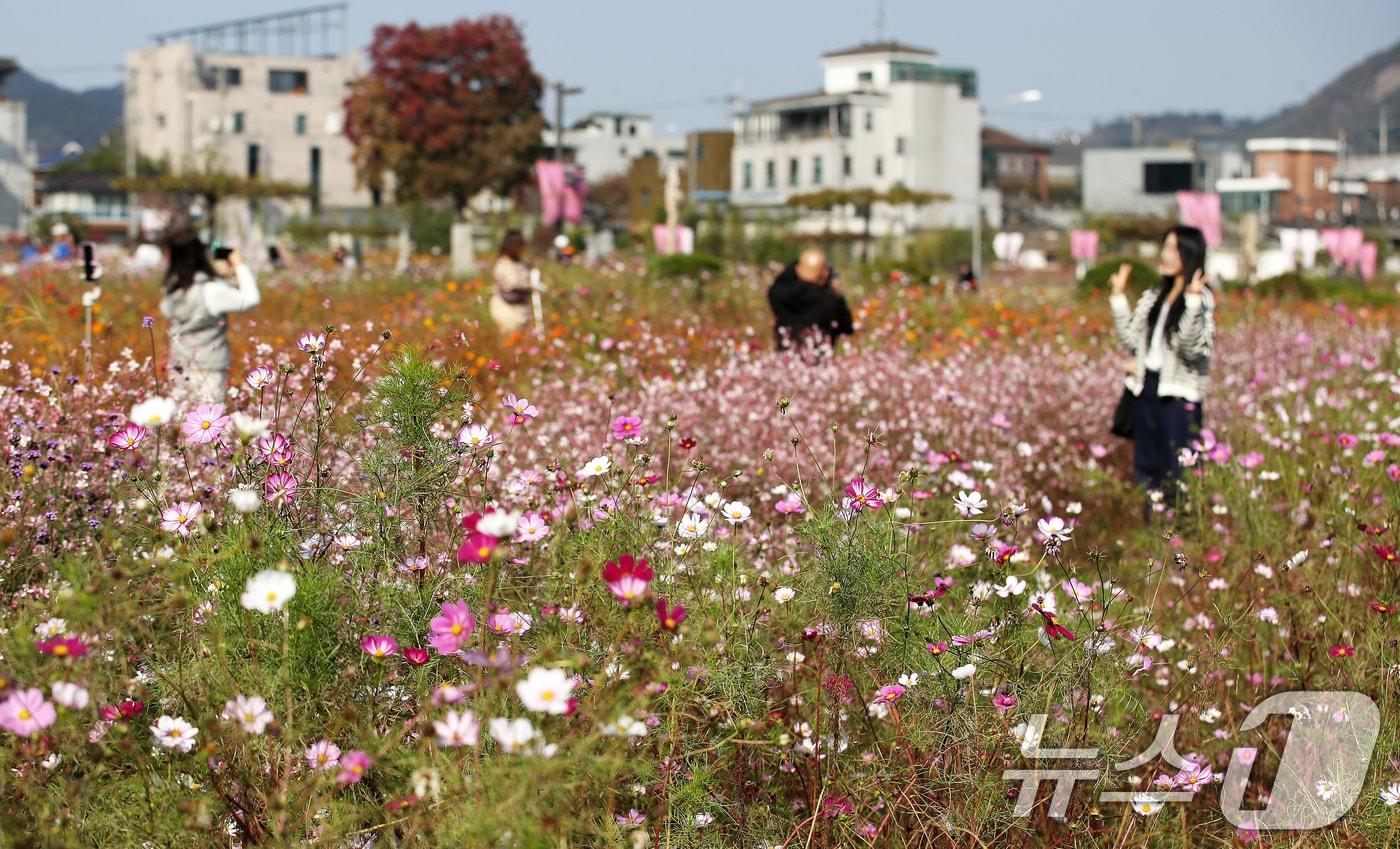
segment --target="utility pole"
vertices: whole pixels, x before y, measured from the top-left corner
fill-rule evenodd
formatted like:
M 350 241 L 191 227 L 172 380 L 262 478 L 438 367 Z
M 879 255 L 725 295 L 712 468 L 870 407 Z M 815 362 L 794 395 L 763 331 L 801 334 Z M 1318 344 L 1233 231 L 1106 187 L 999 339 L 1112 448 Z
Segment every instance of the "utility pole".
M 1386 105 L 1382 104 L 1379 111 L 1379 134 L 1378 149 L 1379 155 L 1384 156 L 1388 155 L 1388 117 Z
M 563 81 L 556 81 L 551 84 L 555 92 L 555 113 L 556 135 L 555 161 L 563 162 L 564 114 L 564 101 L 567 96 L 577 95 L 583 93 L 583 87 L 568 87 Z

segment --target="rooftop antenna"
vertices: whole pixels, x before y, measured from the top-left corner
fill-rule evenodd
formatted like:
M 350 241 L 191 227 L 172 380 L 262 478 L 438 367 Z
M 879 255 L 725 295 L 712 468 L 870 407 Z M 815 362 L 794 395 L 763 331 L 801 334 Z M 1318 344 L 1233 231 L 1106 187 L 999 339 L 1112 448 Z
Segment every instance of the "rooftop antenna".
M 885 38 L 886 4 L 885 0 L 876 0 L 876 34 L 876 42 L 883 42 Z

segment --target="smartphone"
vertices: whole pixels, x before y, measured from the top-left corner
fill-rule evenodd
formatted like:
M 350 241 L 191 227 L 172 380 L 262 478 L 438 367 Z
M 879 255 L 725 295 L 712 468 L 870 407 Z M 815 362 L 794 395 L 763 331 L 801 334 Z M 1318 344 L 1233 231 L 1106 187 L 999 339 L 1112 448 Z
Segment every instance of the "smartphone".
M 219 246 L 214 249 L 212 255 L 215 260 L 227 260 L 230 256 L 234 248 L 223 246 Z
M 84 281 L 91 282 L 96 281 L 99 276 L 97 265 L 95 261 L 95 245 L 91 242 L 83 242 L 81 246 Z

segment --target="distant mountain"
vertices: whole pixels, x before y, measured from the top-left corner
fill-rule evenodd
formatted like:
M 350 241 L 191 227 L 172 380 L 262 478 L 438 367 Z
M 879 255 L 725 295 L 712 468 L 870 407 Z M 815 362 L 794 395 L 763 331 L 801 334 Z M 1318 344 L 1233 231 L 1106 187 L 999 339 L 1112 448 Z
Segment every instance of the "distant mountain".
M 1400 151 L 1400 41 L 1392 46 L 1361 61 L 1301 103 L 1283 109 L 1262 119 L 1229 118 L 1218 112 L 1184 113 L 1169 112 L 1140 116 L 1142 145 L 1164 144 L 1185 139 L 1207 140 L 1212 139 L 1242 140 L 1251 137 L 1276 136 L 1335 138 L 1339 131 L 1345 131 L 1349 152 L 1357 154 L 1376 153 L 1379 146 L 1378 117 L 1383 103 L 1388 111 L 1390 151 Z M 1082 138 L 1085 147 L 1124 146 L 1132 144 L 1132 118 L 1124 117 L 1098 124 Z
M 123 99 L 121 84 L 78 92 L 74 92 L 33 76 L 22 68 L 5 81 L 4 93 L 5 99 L 26 102 L 29 135 L 41 159 L 57 156 L 63 145 L 72 139 L 90 149 L 104 135 L 120 127 Z

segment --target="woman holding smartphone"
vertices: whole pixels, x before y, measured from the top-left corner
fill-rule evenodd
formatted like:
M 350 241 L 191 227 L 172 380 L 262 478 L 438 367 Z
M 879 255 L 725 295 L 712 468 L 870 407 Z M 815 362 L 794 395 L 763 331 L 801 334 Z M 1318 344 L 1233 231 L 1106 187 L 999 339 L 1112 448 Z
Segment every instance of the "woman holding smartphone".
M 1214 340 L 1214 300 L 1205 278 L 1206 241 L 1200 229 L 1179 224 L 1165 234 L 1159 256 L 1160 283 L 1143 294 L 1131 310 L 1125 293 L 1131 273 L 1131 265 L 1124 262 L 1112 277 L 1110 303 L 1119 341 L 1134 359 L 1124 384 L 1135 397 L 1133 411 L 1134 471 L 1137 482 L 1151 490 L 1162 490 L 1175 482 L 1179 472 L 1179 454 L 1199 429 Z M 1175 491 L 1165 493 L 1173 503 Z
M 219 249 L 213 257 L 195 233 L 184 229 L 167 238 L 168 269 L 164 278 L 165 294 L 160 303 L 160 310 L 170 323 L 169 375 L 175 400 L 190 404 L 221 403 L 225 400 L 231 357 L 227 334 L 227 314 L 249 310 L 260 303 L 260 295 L 255 278 L 236 249 Z

